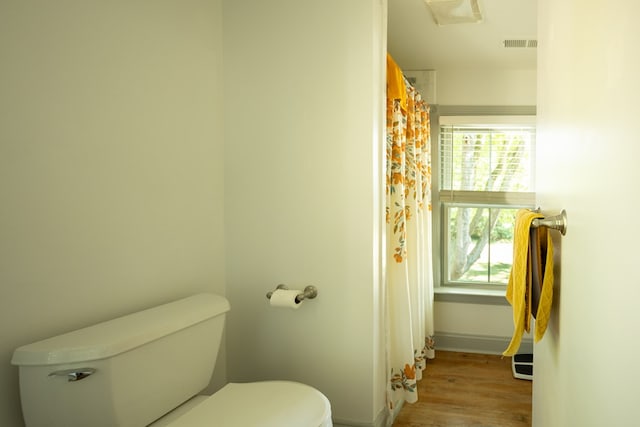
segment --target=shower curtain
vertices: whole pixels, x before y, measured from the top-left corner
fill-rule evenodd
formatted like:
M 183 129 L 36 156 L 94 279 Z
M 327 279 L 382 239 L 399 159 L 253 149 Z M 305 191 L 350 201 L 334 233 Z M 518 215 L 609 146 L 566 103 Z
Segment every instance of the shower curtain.
M 387 55 L 386 201 L 386 247 L 387 255 L 385 288 L 387 371 L 387 404 L 389 412 L 393 412 L 396 403 L 404 401 L 412 403 L 417 401 L 417 381 L 421 379 L 426 365 L 426 358 L 434 358 L 433 337 L 433 283 L 431 245 L 431 172 L 430 161 L 429 108 L 416 91 L 406 80 L 392 58 Z

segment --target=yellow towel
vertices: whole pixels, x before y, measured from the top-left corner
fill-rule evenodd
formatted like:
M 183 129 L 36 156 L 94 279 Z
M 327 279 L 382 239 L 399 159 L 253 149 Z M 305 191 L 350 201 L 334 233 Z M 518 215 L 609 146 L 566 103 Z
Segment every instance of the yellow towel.
M 517 211 L 514 232 L 514 251 L 513 262 L 506 293 L 506 297 L 513 309 L 514 333 L 508 348 L 503 352 L 503 356 L 512 356 L 518 351 L 524 331 L 530 331 L 531 306 L 532 266 L 531 252 L 529 248 L 529 231 L 534 218 L 544 218 L 542 214 L 525 209 Z M 540 300 L 536 316 L 536 325 L 534 337 L 536 342 L 542 338 L 547 326 L 551 308 L 553 289 L 553 249 L 550 232 L 546 229 L 547 238 L 546 247 L 541 247 L 538 253 L 542 253 L 546 250 L 545 262 L 543 266 L 544 275 Z M 540 240 L 534 244 L 542 244 Z
M 387 96 L 388 99 L 399 99 L 402 111 L 406 111 L 407 109 L 408 98 L 406 85 L 404 80 L 404 76 L 400 68 L 393 59 L 390 54 L 387 53 Z
M 553 257 L 554 253 L 553 248 L 553 244 L 550 230 L 546 228 L 546 243 L 543 239 L 539 242 L 542 253 L 546 252 L 545 261 L 543 265 L 544 270 L 543 275 L 542 287 L 539 305 L 536 314 L 536 320 L 534 337 L 534 341 L 537 342 L 542 338 L 546 330 L 548 323 L 552 306 L 554 279 L 553 268 L 554 270 Z

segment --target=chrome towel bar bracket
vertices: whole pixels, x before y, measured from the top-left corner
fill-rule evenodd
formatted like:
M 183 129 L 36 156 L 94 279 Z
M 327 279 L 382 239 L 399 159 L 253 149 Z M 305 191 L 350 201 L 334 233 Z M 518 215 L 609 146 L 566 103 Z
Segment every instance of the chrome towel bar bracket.
M 544 226 L 552 229 L 560 231 L 563 236 L 566 235 L 567 225 L 567 215 L 565 210 L 563 209 L 560 214 L 543 218 L 534 219 L 531 225 L 532 228 L 536 228 Z M 535 210 L 538 212 L 541 210 L 539 208 Z
M 304 291 L 296 296 L 296 302 L 299 303 L 306 299 L 313 299 L 317 297 L 318 293 L 316 286 L 309 285 L 304 288 Z M 282 289 L 287 290 L 289 289 L 285 284 L 281 284 L 276 287 L 276 289 Z M 270 299 L 274 291 L 271 291 L 266 294 L 266 298 Z

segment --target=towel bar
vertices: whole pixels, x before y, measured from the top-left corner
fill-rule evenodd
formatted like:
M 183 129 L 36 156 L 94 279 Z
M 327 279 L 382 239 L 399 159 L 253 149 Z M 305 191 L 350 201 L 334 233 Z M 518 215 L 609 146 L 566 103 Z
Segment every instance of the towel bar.
M 543 226 L 545 226 L 551 229 L 559 230 L 563 236 L 566 235 L 567 225 L 567 215 L 565 210 L 563 209 L 560 214 L 553 216 L 541 218 L 534 219 L 531 225 L 532 228 L 537 228 Z M 535 211 L 540 212 L 539 208 Z

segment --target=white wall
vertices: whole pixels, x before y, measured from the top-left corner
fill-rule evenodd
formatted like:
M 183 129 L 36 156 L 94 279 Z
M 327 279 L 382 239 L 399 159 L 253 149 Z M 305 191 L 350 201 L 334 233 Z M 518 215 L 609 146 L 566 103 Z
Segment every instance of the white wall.
M 435 322 L 438 332 L 447 333 L 479 336 L 484 335 L 499 337 L 511 337 L 513 330 L 511 306 L 504 305 L 477 304 L 446 302 L 437 302 L 434 312 L 435 316 Z
M 640 238 L 638 223 L 640 169 L 637 164 L 640 154 L 637 127 L 640 92 L 640 58 L 636 55 L 640 34 L 636 19 L 640 11 L 640 2 L 620 0 L 613 8 L 609 3 L 543 0 L 539 2 L 538 148 L 539 157 L 538 191 L 541 208 L 556 212 L 565 207 L 568 215 L 568 232 L 560 241 L 561 251 L 557 262 L 560 279 L 555 288 L 556 297 L 549 329 L 541 342 L 536 345 L 533 390 L 533 425 L 543 427 L 636 425 L 638 421 L 637 386 L 640 381 L 640 373 L 637 368 L 640 283 L 636 271 L 638 263 L 637 243 Z
M 536 69 L 438 69 L 436 83 L 437 104 L 442 105 L 458 105 L 475 106 L 479 105 L 500 106 L 510 105 L 521 106 L 536 105 Z
M 16 368 L 9 364 L 13 350 L 20 345 L 200 291 L 224 292 L 222 113 L 221 100 L 221 13 L 219 1 L 93 2 L 63 1 L 2 1 L 0 13 L 0 253 L 0 426 L 21 426 Z M 225 379 L 224 362 L 216 369 L 217 384 Z
M 225 140 L 225 204 L 228 294 L 232 306 L 228 324 L 229 380 L 289 379 L 304 382 L 321 390 L 330 400 L 336 421 L 370 425 L 383 408 L 384 364 L 380 347 L 378 321 L 380 204 L 380 148 L 384 79 L 383 16 L 387 3 L 375 0 L 305 2 L 282 0 L 277 2 L 225 0 L 224 5 Z M 280 283 L 299 288 L 312 284 L 318 288 L 319 296 L 295 311 L 270 308 L 265 294 Z

